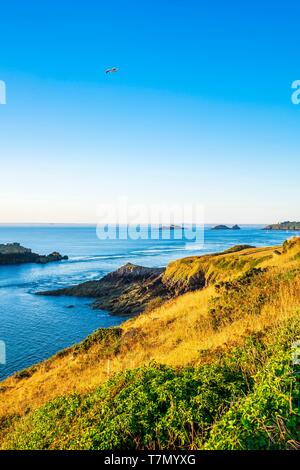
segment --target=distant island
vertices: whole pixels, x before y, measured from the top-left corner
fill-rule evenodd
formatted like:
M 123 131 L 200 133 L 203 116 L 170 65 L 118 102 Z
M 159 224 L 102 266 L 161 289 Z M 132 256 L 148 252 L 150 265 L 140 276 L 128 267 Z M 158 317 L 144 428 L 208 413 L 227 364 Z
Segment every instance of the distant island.
M 30 263 L 34 263 L 45 264 L 51 262 L 59 261 L 68 259 L 68 256 L 63 256 L 57 252 L 53 252 L 48 255 L 40 255 L 31 251 L 31 249 L 23 247 L 18 243 L 10 243 L 6 244 L 0 244 L 0 265 L 12 265 Z
M 274 224 L 269 225 L 264 228 L 264 230 L 283 230 L 300 231 L 300 222 L 295 222 L 285 221 L 285 222 Z
M 241 228 L 237 225 L 231 226 L 233 227 L 229 227 L 226 225 L 218 225 L 214 227 L 213 226 L 212 230 L 240 230 Z
M 183 230 L 184 228 L 184 227 L 180 225 L 176 225 L 173 224 L 166 226 L 159 226 L 159 229 L 162 230 L 179 230 L 177 229 Z

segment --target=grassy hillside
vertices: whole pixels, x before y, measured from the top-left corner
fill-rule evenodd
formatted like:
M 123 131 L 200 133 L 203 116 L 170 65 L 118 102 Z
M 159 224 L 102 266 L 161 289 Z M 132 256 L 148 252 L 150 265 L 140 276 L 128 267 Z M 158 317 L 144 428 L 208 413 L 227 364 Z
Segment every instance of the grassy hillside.
M 292 363 L 292 342 L 300 339 L 300 238 L 294 238 L 281 247 L 271 248 L 248 248 L 223 254 L 188 258 L 171 263 L 164 274 L 165 278 L 180 294 L 188 283 L 199 289 L 183 294 L 126 322 L 120 328 L 100 329 L 81 343 L 61 352 L 43 363 L 21 372 L 1 383 L 0 390 L 0 440 L 2 448 L 50 449 L 173 448 L 244 449 L 298 448 L 300 444 L 299 385 L 296 367 Z

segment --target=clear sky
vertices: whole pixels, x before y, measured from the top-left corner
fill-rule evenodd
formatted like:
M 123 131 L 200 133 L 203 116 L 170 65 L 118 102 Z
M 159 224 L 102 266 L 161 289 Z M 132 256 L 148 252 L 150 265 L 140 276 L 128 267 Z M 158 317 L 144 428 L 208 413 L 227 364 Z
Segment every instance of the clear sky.
M 248 1 L 152 0 L 70 1 L 66 0 L 20 1 L 0 2 L 0 79 L 7 83 L 7 105 L 0 105 L 0 222 L 96 222 L 97 205 L 126 196 L 133 202 L 150 203 L 204 204 L 206 223 L 267 223 L 300 218 L 300 198 L 299 181 L 300 107 L 291 103 L 291 83 L 300 78 L 299 35 L 299 1 L 265 2 L 257 0 Z M 115 66 L 120 69 L 117 74 L 106 75 L 103 70 Z

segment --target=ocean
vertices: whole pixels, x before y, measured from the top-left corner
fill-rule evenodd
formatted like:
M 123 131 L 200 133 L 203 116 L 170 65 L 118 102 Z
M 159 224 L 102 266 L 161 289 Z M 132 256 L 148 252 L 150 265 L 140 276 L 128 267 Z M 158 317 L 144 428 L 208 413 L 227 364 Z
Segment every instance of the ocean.
M 98 240 L 95 226 L 65 226 L 61 225 L 25 226 L 16 226 L 1 225 L 0 230 L 0 243 L 18 242 L 40 254 L 48 254 L 54 250 L 69 256 L 69 260 L 45 265 L 29 264 L 14 266 L 0 266 L 0 341 L 5 343 L 6 355 L 6 364 L 0 364 L 0 380 L 15 372 L 49 357 L 58 351 L 79 341 L 98 328 L 119 325 L 125 317 L 110 315 L 107 311 L 93 310 L 90 306 L 93 300 L 62 297 L 52 297 L 36 296 L 35 292 L 45 290 L 54 289 L 90 280 L 98 279 L 128 262 L 151 267 L 165 266 L 169 261 L 182 257 L 222 251 L 238 244 L 250 244 L 256 246 L 276 245 L 296 234 L 291 232 L 271 231 L 262 230 L 262 226 L 241 226 L 241 230 L 233 231 L 213 231 L 208 225 L 204 232 L 204 247 L 198 241 L 186 242 L 179 240 Z

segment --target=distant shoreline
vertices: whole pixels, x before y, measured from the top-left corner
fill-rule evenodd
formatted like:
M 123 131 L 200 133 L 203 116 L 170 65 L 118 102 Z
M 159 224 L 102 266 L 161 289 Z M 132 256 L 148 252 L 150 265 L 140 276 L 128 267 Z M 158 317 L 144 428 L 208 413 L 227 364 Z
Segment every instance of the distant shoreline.
M 97 227 L 98 223 L 39 223 L 12 223 L 0 222 L 0 227 L 43 227 L 41 226 L 50 227 L 59 227 L 57 226 L 66 227 Z M 242 227 L 251 227 L 249 226 L 257 227 L 261 226 L 262 227 L 266 226 L 269 224 L 259 223 L 239 223 L 238 225 Z M 231 223 L 225 224 L 207 223 L 203 225 L 206 228 L 210 228 L 217 225 L 234 225 Z M 125 228 L 126 224 L 115 224 Z M 143 227 L 147 226 L 151 224 L 141 224 Z M 152 224 L 152 227 L 157 227 L 157 226 Z M 113 224 L 109 224 L 110 226 L 115 225 Z M 106 224 L 100 224 L 101 226 Z

